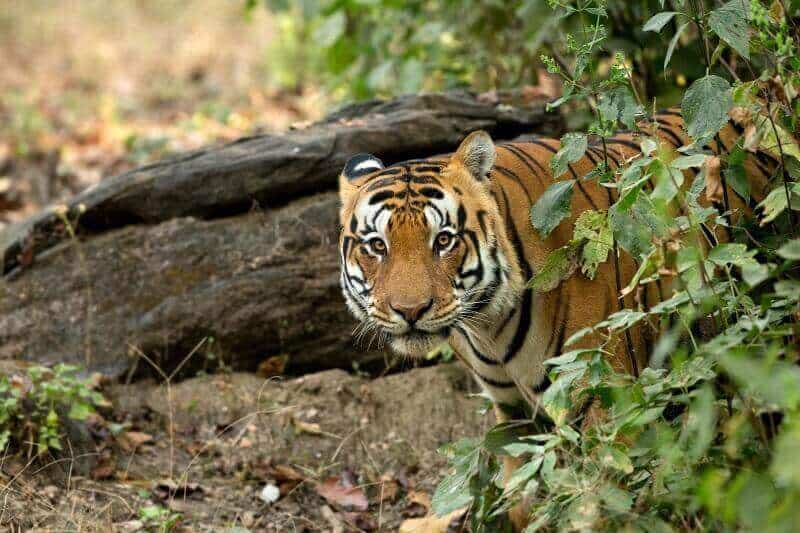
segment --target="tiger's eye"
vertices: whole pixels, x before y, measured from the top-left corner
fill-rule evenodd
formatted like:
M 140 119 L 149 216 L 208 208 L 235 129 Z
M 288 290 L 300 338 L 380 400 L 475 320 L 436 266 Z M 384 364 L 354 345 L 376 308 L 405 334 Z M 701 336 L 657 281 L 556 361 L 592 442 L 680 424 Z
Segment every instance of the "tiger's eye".
M 436 243 L 437 247 L 441 250 L 445 249 L 453 242 L 454 236 L 450 233 L 446 232 L 442 232 L 437 235 L 436 239 Z
M 387 249 L 386 244 L 382 239 L 376 237 L 372 239 L 368 243 L 373 252 L 379 255 L 384 255 Z

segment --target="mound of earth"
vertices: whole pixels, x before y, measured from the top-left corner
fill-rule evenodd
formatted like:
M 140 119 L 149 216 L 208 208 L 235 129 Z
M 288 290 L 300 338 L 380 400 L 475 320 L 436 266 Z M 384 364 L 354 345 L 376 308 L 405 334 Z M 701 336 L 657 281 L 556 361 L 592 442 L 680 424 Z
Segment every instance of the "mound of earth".
M 427 514 L 433 488 L 447 470 L 437 448 L 458 438 L 481 435 L 493 421 L 490 415 L 480 414 L 481 400 L 469 394 L 477 390 L 461 366 L 444 364 L 370 380 L 335 369 L 290 380 L 264 379 L 248 373 L 225 373 L 195 377 L 173 385 L 140 383 L 110 386 L 106 392 L 113 406 L 103 421 L 93 421 L 97 453 L 90 475 L 77 476 L 65 460 L 36 474 L 37 467 L 14 458 L 3 463 L 6 509 L 1 522 L 16 528 L 103 530 L 135 530 L 176 520 L 179 528 L 196 531 L 216 531 L 236 527 L 254 531 L 320 531 L 397 530 L 404 521 Z

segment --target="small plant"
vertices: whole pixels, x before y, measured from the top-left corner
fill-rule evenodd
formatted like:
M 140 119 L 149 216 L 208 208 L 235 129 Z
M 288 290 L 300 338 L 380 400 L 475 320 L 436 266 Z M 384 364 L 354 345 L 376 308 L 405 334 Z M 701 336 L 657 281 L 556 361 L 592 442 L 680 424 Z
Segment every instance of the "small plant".
M 84 420 L 98 407 L 106 402 L 101 394 L 93 389 L 89 380 L 77 377 L 78 366 L 60 364 L 50 368 L 39 366 L 32 366 L 27 369 L 26 373 L 0 377 L 0 446 L 4 451 L 8 448 L 21 451 L 27 449 L 27 456 L 40 455 L 52 450 L 61 450 L 64 427 L 64 417 L 74 420 Z
M 139 508 L 139 518 L 148 529 L 157 531 L 160 533 L 166 533 L 172 531 L 178 524 L 182 518 L 182 515 L 174 512 L 160 505 L 150 505 Z

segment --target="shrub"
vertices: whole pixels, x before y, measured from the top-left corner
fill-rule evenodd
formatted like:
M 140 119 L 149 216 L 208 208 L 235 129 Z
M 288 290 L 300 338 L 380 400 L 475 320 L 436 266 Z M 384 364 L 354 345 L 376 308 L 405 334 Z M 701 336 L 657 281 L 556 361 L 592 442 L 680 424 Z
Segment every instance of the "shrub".
M 34 454 L 42 455 L 49 451 L 62 449 L 62 440 L 65 428 L 65 417 L 74 420 L 84 420 L 93 412 L 95 407 L 105 404 L 101 394 L 93 389 L 88 379 L 81 379 L 76 376 L 78 368 L 70 365 L 60 364 L 50 368 L 35 366 L 28 367 L 26 372 L 9 376 L 0 376 L 0 449 L 27 450 L 28 457 Z
M 519 435 L 519 423 L 499 425 L 481 439 L 460 441 L 443 449 L 454 470 L 440 485 L 432 502 L 439 515 L 468 504 L 475 531 L 494 531 L 503 526 L 504 513 L 524 496 L 530 502 L 533 521 L 528 529 L 661 531 L 683 529 L 792 531 L 800 521 L 800 401 L 800 368 L 797 364 L 800 309 L 800 255 L 796 211 L 800 209 L 800 152 L 795 139 L 800 111 L 800 58 L 796 56 L 798 3 L 733 0 L 725 3 L 672 2 L 674 11 L 653 14 L 641 29 L 665 35 L 664 64 L 668 68 L 676 50 L 689 47 L 702 58 L 704 70 L 682 94 L 682 114 L 693 143 L 676 154 L 663 152 L 642 127 L 642 156 L 615 171 L 601 161 L 588 177 L 617 192 L 617 200 L 609 210 L 584 213 L 576 225 L 573 243 L 553 254 L 531 284 L 543 291 L 572 272 L 567 266 L 578 249 L 582 274 L 591 277 L 599 263 L 615 260 L 621 248 L 637 258 L 640 268 L 629 287 L 618 287 L 624 295 L 661 280 L 675 289 L 661 303 L 619 311 L 568 340 L 568 346 L 592 330 L 606 341 L 590 349 L 570 350 L 547 362 L 551 384 L 540 400 L 549 422 Z M 553 161 L 554 174 L 585 153 L 588 133 L 605 139 L 621 126 L 636 129 L 657 105 L 636 81 L 634 63 L 608 39 L 606 3 L 593 0 L 549 1 L 559 15 L 584 21 L 578 33 L 566 35 L 564 52 L 541 57 L 548 70 L 564 80 L 564 94 L 553 106 L 570 105 L 592 117 L 586 133 L 568 133 Z M 772 190 L 758 206 L 753 219 L 732 223 L 726 199 L 722 209 L 701 206 L 698 199 L 707 186 L 729 184 L 743 197 L 750 194 L 741 163 L 745 149 L 768 151 L 780 164 L 771 179 Z M 616 374 L 603 359 L 609 345 L 639 323 L 663 332 L 650 357 L 651 365 L 636 376 Z M 543 236 L 568 216 L 573 179 L 554 183 L 531 210 L 532 223 Z M 746 132 L 728 155 L 716 159 L 709 148 L 734 107 Z M 601 404 L 607 417 L 587 425 L 575 412 L 576 401 Z M 507 454 L 525 460 L 506 486 L 502 484 L 499 458 Z M 716 242 L 710 223 L 728 227 L 731 242 Z M 685 168 L 695 168 L 696 179 L 682 187 Z M 651 191 L 643 186 L 650 176 L 656 185 Z

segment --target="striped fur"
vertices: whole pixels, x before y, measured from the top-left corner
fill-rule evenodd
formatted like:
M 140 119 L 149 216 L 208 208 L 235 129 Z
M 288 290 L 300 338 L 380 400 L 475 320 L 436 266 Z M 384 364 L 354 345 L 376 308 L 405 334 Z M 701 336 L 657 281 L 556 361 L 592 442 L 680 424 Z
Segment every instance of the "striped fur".
M 534 231 L 529 219 L 530 208 L 554 180 L 549 161 L 559 148 L 559 140 L 535 137 L 525 141 L 492 145 L 491 170 L 487 176 L 476 170 L 486 159 L 488 136 L 470 136 L 452 156 L 429 160 L 413 161 L 340 178 L 342 287 L 348 306 L 365 328 L 387 337 L 396 352 L 418 357 L 446 339 L 496 403 L 513 404 L 522 401 L 535 405 L 537 396 L 548 384 L 544 360 L 562 353 L 565 341 L 579 329 L 593 325 L 623 307 L 651 306 L 669 295 L 660 283 L 647 284 L 635 302 L 633 293 L 621 299 L 617 296 L 638 268 L 633 258 L 621 252 L 617 267 L 612 259 L 599 266 L 594 281 L 576 273 L 550 292 L 536 293 L 525 284 L 543 265 L 549 253 L 571 241 L 575 219 L 587 209 L 606 210 L 616 199 L 616 191 L 580 179 L 606 158 L 611 167 L 619 167 L 640 154 L 638 134 L 620 133 L 602 144 L 593 142 L 582 159 L 570 165 L 565 177 L 577 179 L 570 216 L 544 240 Z M 613 341 L 609 361 L 619 371 L 635 372 L 645 366 L 654 335 L 641 326 Z M 763 196 L 777 161 L 766 153 L 748 154 L 745 166 L 753 194 L 749 205 L 729 187 L 725 192 L 732 213 L 748 213 Z M 670 108 L 655 115 L 658 126 L 652 134 L 674 149 L 688 143 L 679 110 Z M 742 131 L 731 121 L 707 148 L 718 155 L 730 152 Z M 588 335 L 576 347 L 596 346 L 598 339 Z M 717 240 L 729 240 L 726 227 L 714 228 Z M 411 321 L 398 309 L 414 309 L 422 313 Z M 437 249 L 437 239 L 449 243 L 447 249 Z M 696 170 L 688 169 L 686 182 L 690 184 Z

